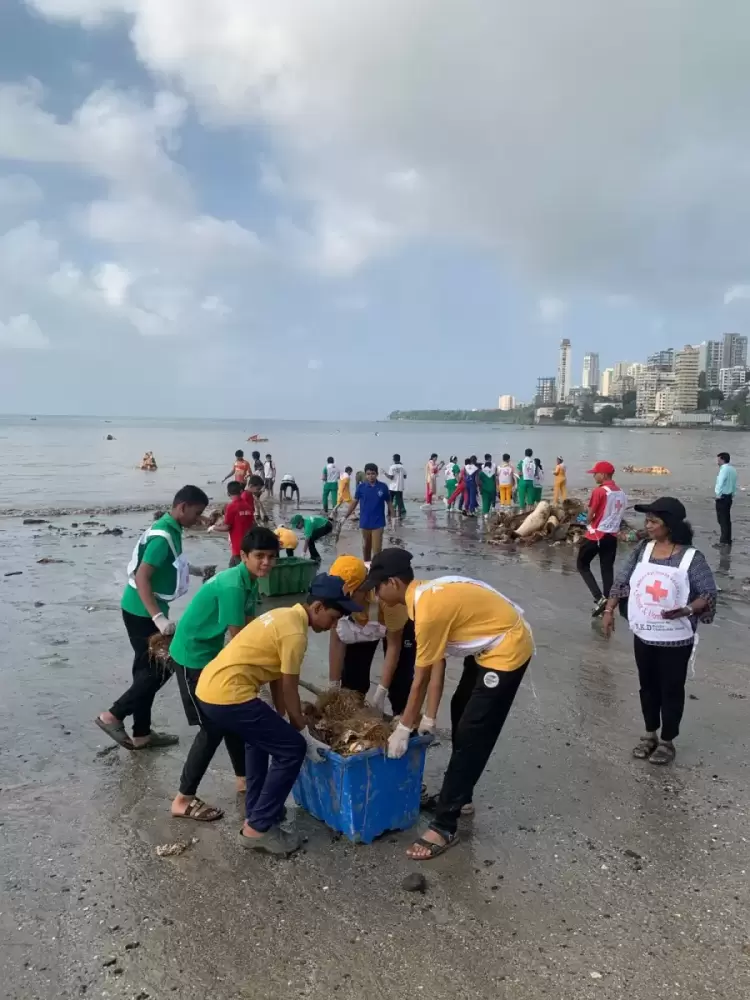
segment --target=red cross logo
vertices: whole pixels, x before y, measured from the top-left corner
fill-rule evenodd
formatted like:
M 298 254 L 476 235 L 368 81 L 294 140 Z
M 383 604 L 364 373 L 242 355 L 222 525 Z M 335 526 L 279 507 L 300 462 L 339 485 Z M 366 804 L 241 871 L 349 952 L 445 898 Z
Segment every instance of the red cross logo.
M 623 506 L 623 501 L 619 499 L 615 502 L 615 509 L 618 513 L 622 510 Z
M 669 591 L 663 588 L 660 580 L 656 579 L 653 584 L 645 588 L 646 592 L 653 598 L 654 602 L 659 603 L 669 595 Z

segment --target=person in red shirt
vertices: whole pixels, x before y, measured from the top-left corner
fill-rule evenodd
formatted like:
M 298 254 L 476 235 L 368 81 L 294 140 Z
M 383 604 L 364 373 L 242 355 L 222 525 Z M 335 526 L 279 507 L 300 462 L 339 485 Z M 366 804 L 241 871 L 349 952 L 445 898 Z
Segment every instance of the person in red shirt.
M 264 487 L 264 480 L 257 476 L 251 476 L 248 485 L 248 489 L 244 490 L 241 482 L 232 482 L 228 484 L 227 491 L 230 498 L 224 513 L 224 521 L 210 527 L 208 532 L 225 532 L 229 534 L 231 557 L 229 565 L 231 568 L 239 564 L 242 540 L 247 532 L 254 526 L 256 519 L 256 500 L 262 492 Z
M 603 613 L 610 590 L 613 584 L 618 535 L 627 504 L 626 494 L 617 486 L 613 479 L 615 470 L 613 465 L 606 461 L 599 461 L 589 472 L 594 478 L 597 485 L 592 492 L 588 509 L 586 535 L 579 548 L 576 567 L 595 600 L 592 617 L 598 617 Z M 598 555 L 602 578 L 601 589 L 591 570 L 591 563 Z
M 244 457 L 244 451 L 240 449 L 235 452 L 235 461 L 232 469 L 222 481 L 225 482 L 232 477 L 234 477 L 234 481 L 240 484 L 244 487 L 251 473 L 251 468 L 250 464 Z

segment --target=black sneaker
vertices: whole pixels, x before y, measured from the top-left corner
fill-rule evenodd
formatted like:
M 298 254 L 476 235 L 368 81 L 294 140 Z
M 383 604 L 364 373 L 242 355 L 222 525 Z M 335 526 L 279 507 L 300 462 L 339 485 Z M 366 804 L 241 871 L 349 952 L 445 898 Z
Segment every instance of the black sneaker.
M 592 618 L 596 618 L 600 617 L 603 613 L 605 609 L 607 603 L 606 598 L 602 597 L 597 602 L 594 607 L 592 611 Z

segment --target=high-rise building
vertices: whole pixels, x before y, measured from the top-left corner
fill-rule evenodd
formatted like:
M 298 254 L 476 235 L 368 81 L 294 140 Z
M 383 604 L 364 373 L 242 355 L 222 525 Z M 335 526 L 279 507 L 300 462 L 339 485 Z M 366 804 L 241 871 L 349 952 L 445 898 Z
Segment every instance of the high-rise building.
M 746 385 L 750 376 L 750 370 L 745 366 L 740 365 L 731 367 L 724 367 L 720 369 L 718 387 L 725 397 L 728 397 Z
M 556 386 L 557 388 L 557 401 L 564 403 L 568 401 L 570 391 L 571 383 L 572 349 L 570 340 L 566 338 L 561 340 L 559 354 Z
M 604 369 L 601 375 L 600 386 L 600 395 L 609 399 L 612 394 L 612 387 L 614 379 L 614 368 L 611 367 Z
M 667 399 L 664 393 L 675 385 L 675 374 L 670 372 L 662 372 L 657 369 L 647 367 L 638 373 L 636 380 L 636 414 L 640 417 L 652 416 L 664 411 L 658 408 L 664 406 Z
M 498 403 L 498 410 L 507 411 L 514 409 L 515 405 L 515 397 L 512 395 L 500 395 Z
M 681 412 L 691 412 L 697 409 L 698 400 L 700 365 L 700 349 L 687 345 L 682 350 L 676 353 L 675 360 L 675 381 L 674 408 Z
M 734 333 L 725 333 L 723 339 L 723 350 L 722 367 L 729 368 L 747 366 L 748 354 L 748 337 Z
M 706 389 L 719 389 L 719 371 L 724 365 L 724 341 L 707 340 L 700 345 L 699 371 L 705 375 Z
M 553 406 L 557 400 L 556 385 L 556 379 L 553 377 L 540 377 L 537 379 L 536 406 L 540 407 L 545 406 Z
M 670 348 L 668 349 L 656 352 L 647 358 L 646 366 L 650 369 L 665 372 L 669 372 L 674 371 L 674 349 Z
M 600 372 L 599 367 L 599 357 L 598 353 L 588 353 L 584 355 L 583 365 L 582 388 L 587 389 L 594 392 L 598 392 Z
M 613 373 L 611 379 L 609 396 L 613 398 L 621 398 L 627 392 L 635 390 L 635 379 L 632 371 L 633 363 L 626 361 L 618 361 L 613 367 Z

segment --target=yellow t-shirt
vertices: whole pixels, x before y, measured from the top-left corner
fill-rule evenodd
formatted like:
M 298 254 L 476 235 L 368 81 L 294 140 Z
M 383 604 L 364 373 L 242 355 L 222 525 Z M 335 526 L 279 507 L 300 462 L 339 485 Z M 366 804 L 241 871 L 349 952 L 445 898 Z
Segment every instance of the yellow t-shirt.
M 210 704 L 221 705 L 239 704 L 256 698 L 262 685 L 280 678 L 282 674 L 299 675 L 301 666 L 308 644 L 308 619 L 306 609 L 299 604 L 289 608 L 279 608 L 268 612 L 255 619 L 227 644 L 219 655 L 203 668 L 195 692 L 199 699 Z
M 463 643 L 503 636 L 503 640 L 494 648 L 476 657 L 477 663 L 484 668 L 502 672 L 512 671 L 522 666 L 533 655 L 533 638 L 523 619 L 514 606 L 497 593 L 471 582 L 452 582 L 440 583 L 421 594 L 415 608 L 415 596 L 417 588 L 432 581 L 413 581 L 406 590 L 406 606 L 409 617 L 414 620 L 417 651 L 416 667 L 427 667 L 443 659 L 446 655 L 447 643 Z
M 275 533 L 279 540 L 280 548 L 287 550 L 295 550 L 298 545 L 298 535 L 292 530 L 287 528 L 281 527 L 275 530 Z

